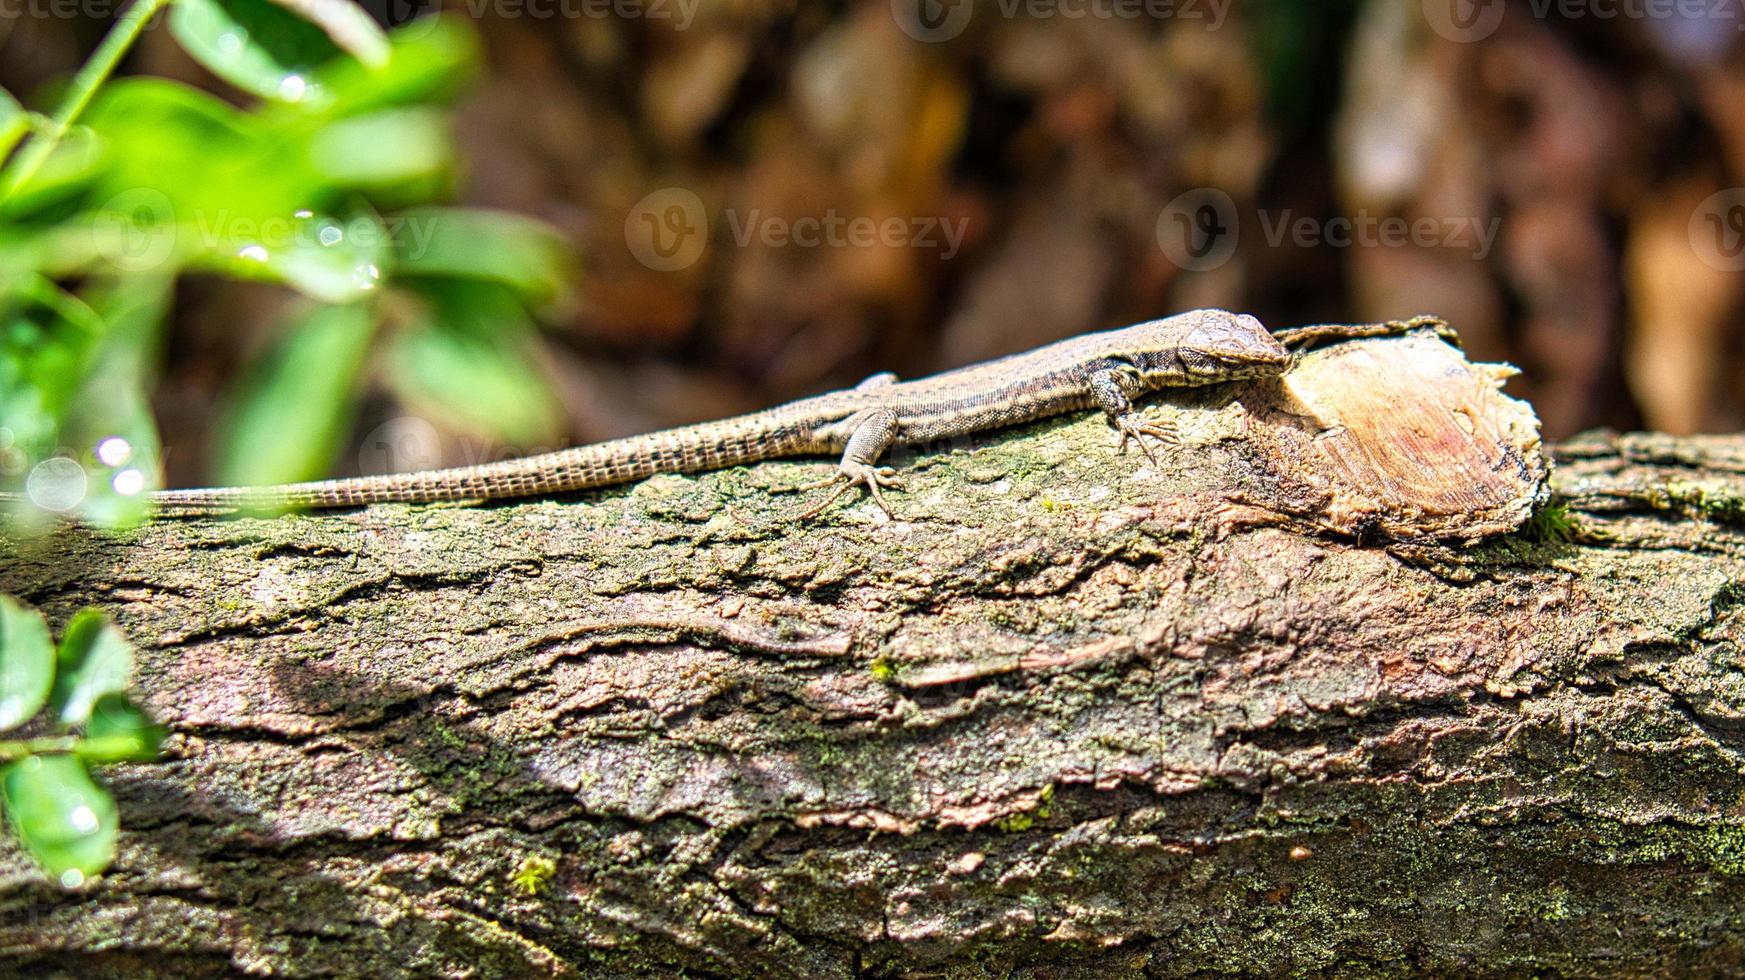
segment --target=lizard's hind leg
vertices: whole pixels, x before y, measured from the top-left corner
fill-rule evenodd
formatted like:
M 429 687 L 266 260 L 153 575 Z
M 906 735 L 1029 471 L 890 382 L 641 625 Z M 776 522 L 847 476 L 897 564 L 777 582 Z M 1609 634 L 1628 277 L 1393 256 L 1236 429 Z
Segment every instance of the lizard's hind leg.
M 886 515 L 894 519 L 894 514 L 882 495 L 881 488 L 903 489 L 892 468 L 875 466 L 880 456 L 895 442 L 898 431 L 898 421 L 894 412 L 887 408 L 870 409 L 853 420 L 854 427 L 835 474 L 828 479 L 797 488 L 801 490 L 814 490 L 836 485 L 836 490 L 818 504 L 797 516 L 801 520 L 806 520 L 820 513 L 857 486 L 865 486 L 875 502 Z

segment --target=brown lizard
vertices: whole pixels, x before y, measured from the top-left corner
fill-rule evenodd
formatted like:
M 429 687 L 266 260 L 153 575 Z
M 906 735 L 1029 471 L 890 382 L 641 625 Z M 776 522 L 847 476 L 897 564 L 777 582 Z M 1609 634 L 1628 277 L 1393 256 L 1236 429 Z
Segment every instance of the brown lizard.
M 1146 436 L 1172 443 L 1174 435 L 1168 424 L 1145 418 L 1133 405 L 1134 398 L 1161 388 L 1207 385 L 1283 373 L 1293 356 L 1255 317 L 1217 310 L 1199 310 L 1114 330 L 1082 335 L 1029 351 L 911 381 L 877 374 L 854 388 L 799 400 L 756 413 L 512 460 L 458 468 L 268 486 L 165 490 L 152 496 L 170 512 L 352 507 L 376 503 L 490 500 L 559 494 L 630 482 L 661 473 L 693 473 L 791 456 L 842 453 L 835 476 L 812 487 L 839 484 L 838 490 L 802 516 L 811 517 L 856 486 L 865 486 L 877 504 L 891 514 L 880 488 L 901 488 L 892 469 L 875 465 L 892 444 L 930 443 L 1082 409 L 1102 408 L 1119 437 L 1118 452 L 1133 440 L 1150 456 Z

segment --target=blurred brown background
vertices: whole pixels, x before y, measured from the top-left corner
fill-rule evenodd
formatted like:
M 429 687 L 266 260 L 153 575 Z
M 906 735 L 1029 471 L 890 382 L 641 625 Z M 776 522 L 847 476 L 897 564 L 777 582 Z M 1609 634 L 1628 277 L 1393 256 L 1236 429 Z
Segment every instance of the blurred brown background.
M 1738 430 L 1745 410 L 1741 288 L 1745 235 L 1745 2 L 1520 0 L 1062 0 L 799 2 L 788 0 L 450 0 L 446 8 L 473 16 L 486 41 L 488 68 L 461 111 L 459 136 L 470 168 L 459 199 L 544 217 L 576 241 L 582 266 L 573 301 L 548 314 L 548 371 L 569 416 L 569 441 L 587 441 L 740 411 L 853 382 L 881 368 L 910 376 L 1192 307 L 1214 305 L 1255 313 L 1272 326 L 1443 314 L 1480 358 L 1512 361 L 1525 372 L 1509 389 L 1535 402 L 1550 438 L 1597 426 Z M 159 405 L 173 484 L 199 481 L 198 448 L 216 390 L 257 341 L 250 332 L 278 299 L 271 290 L 211 289 L 183 284 Z M 0 47 L 0 85 L 24 91 L 78 63 L 104 25 L 44 20 Z M 128 66 L 220 89 L 157 31 Z M 376 394 L 358 436 L 404 410 Z M 394 0 L 374 12 L 393 23 L 423 12 Z

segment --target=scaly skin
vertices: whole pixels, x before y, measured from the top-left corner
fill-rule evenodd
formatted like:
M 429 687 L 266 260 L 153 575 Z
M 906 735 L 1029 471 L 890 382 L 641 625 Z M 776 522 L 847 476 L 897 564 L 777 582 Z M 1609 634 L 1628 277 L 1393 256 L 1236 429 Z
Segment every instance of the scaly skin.
M 864 486 L 889 514 L 880 488 L 897 485 L 890 470 L 875 463 L 890 445 L 924 443 L 997 429 L 1053 415 L 1100 406 L 1119 435 L 1122 449 L 1131 438 L 1150 454 L 1145 437 L 1172 440 L 1171 430 L 1138 414 L 1131 400 L 1156 389 L 1214 384 L 1283 373 L 1293 358 L 1255 317 L 1205 309 L 1115 330 L 1082 335 L 1026 352 L 908 382 L 878 374 L 855 388 L 805 399 L 747 415 L 502 462 L 459 468 L 261 487 L 233 487 L 161 491 L 153 500 L 170 512 L 353 507 L 375 503 L 487 500 L 553 495 L 630 482 L 661 473 L 693 473 L 791 456 L 841 453 L 836 492 L 805 516 L 814 515 L 854 486 Z

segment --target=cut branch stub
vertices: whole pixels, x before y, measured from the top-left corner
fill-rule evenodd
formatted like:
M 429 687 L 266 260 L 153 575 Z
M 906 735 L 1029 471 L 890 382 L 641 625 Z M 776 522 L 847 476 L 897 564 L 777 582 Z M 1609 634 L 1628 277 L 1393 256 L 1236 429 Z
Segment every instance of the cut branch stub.
M 1427 329 L 1403 336 L 1356 340 L 1312 351 L 1276 385 L 1258 388 L 1242 398 L 1251 415 L 1249 439 L 1255 464 L 1277 496 L 1252 501 L 1342 534 L 1471 542 L 1518 529 L 1546 497 L 1548 467 L 1541 448 L 1538 421 L 1529 404 L 1502 394 L 1501 386 L 1515 371 L 1507 365 L 1474 364 Z

